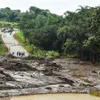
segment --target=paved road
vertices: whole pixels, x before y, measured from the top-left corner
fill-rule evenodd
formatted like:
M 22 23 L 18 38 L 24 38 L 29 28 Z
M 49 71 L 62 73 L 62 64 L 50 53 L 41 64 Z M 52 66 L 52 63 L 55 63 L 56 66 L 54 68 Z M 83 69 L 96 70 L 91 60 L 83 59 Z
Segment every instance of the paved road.
M 7 33 L 2 33 L 2 38 L 6 46 L 12 55 L 13 53 L 13 56 L 20 57 L 21 57 L 23 56 L 21 55 L 20 56 L 16 54 L 18 53 L 16 52 L 20 52 L 20 54 L 22 54 L 24 53 L 24 56 L 23 57 L 27 57 L 28 55 L 27 51 L 19 44 L 18 45 L 18 41 L 12 36 L 16 33 L 14 32 L 11 33 L 13 34 Z

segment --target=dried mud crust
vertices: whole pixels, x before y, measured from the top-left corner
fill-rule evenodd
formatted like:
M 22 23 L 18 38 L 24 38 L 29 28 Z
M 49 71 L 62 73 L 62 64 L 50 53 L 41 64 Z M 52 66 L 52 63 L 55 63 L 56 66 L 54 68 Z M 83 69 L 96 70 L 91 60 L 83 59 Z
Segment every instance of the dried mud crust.
M 100 90 L 100 66 L 97 66 L 90 63 L 89 62 L 81 61 L 78 59 L 57 59 L 53 60 L 41 59 L 21 59 L 8 57 L 2 56 L 0 58 L 0 97 L 7 96 L 20 95 L 29 94 L 46 93 L 50 93 L 69 92 L 84 93 L 88 92 L 92 89 L 95 89 Z

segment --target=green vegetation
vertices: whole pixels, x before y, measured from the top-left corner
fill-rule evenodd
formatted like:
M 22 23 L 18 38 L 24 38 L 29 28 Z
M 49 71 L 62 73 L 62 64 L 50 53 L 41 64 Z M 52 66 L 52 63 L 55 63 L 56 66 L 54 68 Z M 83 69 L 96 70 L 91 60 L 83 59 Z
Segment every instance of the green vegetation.
M 30 54 L 32 54 L 30 55 L 38 58 L 44 58 L 44 57 L 48 58 L 52 58 L 53 59 L 59 57 L 59 53 L 58 53 L 54 51 L 49 51 L 43 50 L 35 46 L 30 44 L 27 38 L 26 41 L 22 31 L 18 31 L 14 36 L 19 42 L 29 53 Z
M 45 54 L 47 54 L 47 58 L 52 59 L 58 58 L 60 56 L 58 52 L 53 51 L 49 51 Z
M 3 27 L 8 28 L 8 27 L 11 28 L 18 28 L 18 23 L 16 22 L 10 22 L 4 21 L 0 21 L 0 28 L 5 28 Z
M 25 38 L 22 32 L 20 31 L 18 31 L 14 36 L 19 42 L 24 48 L 25 46 L 25 49 L 29 52 L 31 52 L 31 47 L 27 39 L 25 42 Z
M 0 34 L 0 55 L 2 55 L 8 52 L 7 48 L 5 48 L 7 47 L 3 44 L 2 39 Z
M 100 90 L 92 90 L 91 92 L 90 90 L 90 94 L 92 94 L 92 95 L 100 97 Z
M 37 8 L 33 6 L 34 7 L 30 7 L 29 11 L 24 13 L 21 15 L 20 24 L 20 28 L 23 32 L 25 38 L 27 38 L 30 44 L 33 45 L 33 44 L 37 47 L 47 51 L 55 51 L 59 52 L 62 56 L 76 57 L 80 58 L 84 60 L 89 60 L 93 62 L 98 62 L 100 57 L 99 58 L 100 48 L 100 7 L 90 7 L 86 6 L 84 7 L 80 6 L 75 12 L 68 11 L 64 13 L 64 16 L 59 16 L 55 14 L 50 13 L 50 11 Z
M 14 22 L 18 22 L 20 19 L 20 14 L 21 14 L 20 10 L 12 10 L 8 7 L 4 8 L 1 8 L 0 11 L 0 21 Z
M 0 11 L 0 28 L 5 28 L 3 27 L 8 28 L 9 27 L 14 28 L 18 28 L 19 25 L 18 24 L 20 20 L 20 16 L 21 14 L 20 10 L 12 10 L 8 7 L 4 8 L 1 8 Z
M 22 32 L 18 32 L 15 37 L 19 40 L 19 41 L 26 49 L 32 56 L 45 56 L 46 58 L 46 54 L 49 50 L 50 51 L 49 55 L 55 56 L 58 52 L 58 55 L 68 57 L 75 57 L 79 58 L 83 60 L 88 60 L 95 63 L 95 62 L 99 62 L 100 58 L 99 53 L 100 55 L 100 6 L 95 7 L 91 7 L 87 6 L 83 7 L 81 6 L 74 12 L 69 11 L 65 12 L 63 16 L 58 16 L 60 15 L 53 14 L 48 10 L 40 9 L 36 7 L 33 6 L 29 8 L 29 10 L 23 13 L 20 12 L 20 10 L 12 10 L 9 8 L 8 7 L 0 9 L 0 20 L 3 21 L 0 25 L 3 26 L 5 26 L 4 21 L 8 21 L 8 23 L 5 24 L 8 26 L 10 21 L 12 23 L 11 26 L 16 27 L 14 26 L 18 26 L 21 31 Z M 15 22 L 16 22 L 20 24 L 13 23 Z
M 30 44 L 27 38 L 26 40 L 25 38 L 22 31 L 18 31 L 14 36 L 25 49 L 26 49 L 29 54 L 31 54 L 31 56 L 37 57 L 41 57 L 39 58 L 44 57 L 45 57 L 45 51 L 39 49 L 33 45 Z

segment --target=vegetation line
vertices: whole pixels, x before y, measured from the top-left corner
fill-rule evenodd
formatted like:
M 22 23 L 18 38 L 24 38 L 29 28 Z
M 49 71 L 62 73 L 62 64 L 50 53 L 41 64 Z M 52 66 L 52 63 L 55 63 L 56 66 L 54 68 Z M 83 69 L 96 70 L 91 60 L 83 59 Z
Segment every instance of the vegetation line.
M 0 55 L 4 55 L 4 54 L 9 52 L 7 48 L 3 42 L 1 34 L 0 35 Z

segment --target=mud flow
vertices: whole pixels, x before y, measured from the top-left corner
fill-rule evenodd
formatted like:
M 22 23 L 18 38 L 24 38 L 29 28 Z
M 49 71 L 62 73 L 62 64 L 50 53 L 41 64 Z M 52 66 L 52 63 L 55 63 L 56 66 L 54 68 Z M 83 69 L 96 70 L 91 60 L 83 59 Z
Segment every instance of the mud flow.
M 89 91 L 93 89 L 100 90 L 100 66 L 98 65 L 94 65 L 88 62 L 77 60 L 79 59 L 57 59 L 53 60 L 41 59 L 24 59 L 15 58 L 4 56 L 0 56 L 0 97 L 5 97 L 17 95 L 33 94 L 48 93 L 70 93 L 68 92 L 75 93 L 89 93 Z

